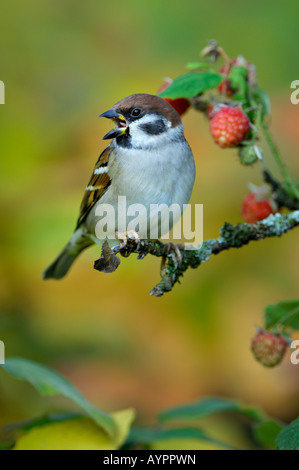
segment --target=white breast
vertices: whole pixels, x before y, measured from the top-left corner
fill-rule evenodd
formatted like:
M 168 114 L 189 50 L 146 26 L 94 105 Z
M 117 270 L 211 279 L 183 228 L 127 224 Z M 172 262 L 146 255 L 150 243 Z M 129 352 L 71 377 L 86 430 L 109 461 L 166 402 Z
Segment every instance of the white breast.
M 96 223 L 99 219 L 95 214 L 100 203 L 111 204 L 114 208 L 116 216 L 116 230 L 118 230 L 117 224 L 118 214 L 118 196 L 125 196 L 127 205 L 136 204 L 144 205 L 150 218 L 150 205 L 155 204 L 179 204 L 181 208 L 188 203 L 191 195 L 195 176 L 195 166 L 192 151 L 184 138 L 178 141 L 167 139 L 167 143 L 162 143 L 159 147 L 148 149 L 137 149 L 115 146 L 115 150 L 111 153 L 108 165 L 108 172 L 112 181 L 107 191 L 90 212 L 86 222 L 89 231 L 94 233 Z

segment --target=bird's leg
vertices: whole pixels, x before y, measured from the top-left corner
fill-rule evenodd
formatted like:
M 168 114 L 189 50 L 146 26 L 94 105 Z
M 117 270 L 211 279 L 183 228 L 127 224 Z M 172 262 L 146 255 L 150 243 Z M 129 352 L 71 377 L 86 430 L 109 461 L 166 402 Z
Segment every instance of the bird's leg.
M 164 244 L 165 248 L 164 254 L 163 254 L 161 262 L 160 271 L 162 277 L 163 273 L 163 272 L 166 266 L 167 259 L 171 252 L 175 253 L 174 254 L 175 261 L 177 265 L 177 267 L 181 267 L 182 261 L 182 257 L 181 250 L 184 250 L 184 245 L 182 244 L 174 244 L 173 242 L 169 242 L 169 243 Z
M 128 257 L 132 252 L 136 250 L 138 251 L 140 248 L 141 241 L 139 236 L 138 233 L 132 230 L 133 231 L 123 232 L 117 232 L 117 239 L 121 242 L 119 246 L 119 253 L 124 257 Z

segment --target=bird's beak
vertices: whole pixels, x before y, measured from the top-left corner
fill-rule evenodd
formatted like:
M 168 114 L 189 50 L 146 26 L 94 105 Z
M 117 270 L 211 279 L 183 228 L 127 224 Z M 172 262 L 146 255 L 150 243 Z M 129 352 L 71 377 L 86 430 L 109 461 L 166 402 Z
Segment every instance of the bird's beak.
M 127 123 L 125 117 L 121 114 L 112 109 L 111 109 L 98 116 L 100 117 L 104 117 L 110 119 L 112 119 L 115 123 L 117 127 L 116 127 L 107 133 L 103 138 L 103 140 L 115 138 L 125 134 L 126 133 L 128 128 Z

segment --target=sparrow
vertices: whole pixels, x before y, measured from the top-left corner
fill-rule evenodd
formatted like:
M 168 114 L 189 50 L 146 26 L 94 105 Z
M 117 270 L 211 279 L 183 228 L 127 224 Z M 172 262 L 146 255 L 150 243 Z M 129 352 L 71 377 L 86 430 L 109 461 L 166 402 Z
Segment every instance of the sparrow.
M 118 102 L 109 110 L 98 116 L 110 119 L 115 123 L 115 127 L 104 136 L 103 140 L 112 139 L 110 145 L 103 150 L 96 163 L 90 179 L 85 189 L 75 230 L 70 240 L 61 252 L 48 268 L 43 273 L 43 279 L 59 279 L 65 276 L 74 261 L 81 252 L 95 243 L 100 244 L 104 241 L 96 236 L 95 230 L 98 219 L 97 215 L 103 204 L 110 204 L 117 210 L 119 196 L 126 196 L 127 205 L 134 204 L 142 204 L 148 209 L 151 204 L 178 204 L 182 207 L 189 202 L 194 184 L 195 174 L 195 167 L 194 158 L 189 145 L 184 136 L 183 124 L 177 111 L 166 100 L 154 95 L 141 93 L 131 95 Z M 115 234 L 115 240 L 119 239 L 116 219 Z

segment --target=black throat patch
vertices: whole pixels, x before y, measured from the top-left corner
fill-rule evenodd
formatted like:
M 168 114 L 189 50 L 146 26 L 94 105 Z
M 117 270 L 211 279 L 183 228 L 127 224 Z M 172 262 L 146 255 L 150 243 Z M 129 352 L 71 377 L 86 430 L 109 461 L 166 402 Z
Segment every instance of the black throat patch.
M 128 148 L 132 148 L 132 144 L 131 137 L 129 134 L 124 134 L 116 139 L 117 145 L 121 147 Z

